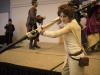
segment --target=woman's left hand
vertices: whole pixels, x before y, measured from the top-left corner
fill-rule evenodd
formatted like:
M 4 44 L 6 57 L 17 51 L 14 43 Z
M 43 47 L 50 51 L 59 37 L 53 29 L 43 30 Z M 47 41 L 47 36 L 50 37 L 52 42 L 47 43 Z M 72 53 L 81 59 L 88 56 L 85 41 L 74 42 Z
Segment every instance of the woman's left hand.
M 39 33 L 43 30 L 42 27 L 38 27 L 37 30 Z

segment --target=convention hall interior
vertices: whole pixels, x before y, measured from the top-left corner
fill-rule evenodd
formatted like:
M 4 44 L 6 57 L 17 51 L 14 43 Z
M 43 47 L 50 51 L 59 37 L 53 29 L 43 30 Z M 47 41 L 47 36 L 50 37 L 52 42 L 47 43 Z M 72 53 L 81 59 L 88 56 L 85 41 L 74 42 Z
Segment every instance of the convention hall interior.
M 28 12 L 29 10 L 32 6 L 31 1 L 33 0 L 0 0 L 0 75 L 62 75 L 61 73 L 64 65 L 65 59 L 66 58 L 68 54 L 65 50 L 65 43 L 63 39 L 63 35 L 60 36 L 56 38 L 44 37 L 46 36 L 39 35 L 39 39 L 37 43 L 38 44 L 37 48 L 33 49 L 30 49 L 30 41 L 28 37 L 26 37 L 28 33 L 26 24 L 27 22 Z M 100 75 L 100 36 L 99 32 L 95 32 L 97 33 L 92 33 L 88 35 L 89 34 L 80 35 L 82 39 L 85 35 L 87 42 L 84 44 L 82 44 L 82 48 L 83 47 L 85 52 L 85 56 L 89 58 L 89 65 L 84 67 L 84 75 Z M 57 13 L 59 5 L 66 4 L 70 1 L 74 1 L 72 0 L 38 0 L 37 15 L 41 15 L 41 16 L 46 18 L 44 19 L 43 19 L 41 24 L 39 23 L 37 23 L 37 27 L 44 27 L 55 20 L 58 16 Z M 9 44 L 7 44 L 7 42 L 5 32 L 6 32 L 5 27 L 8 23 L 8 20 L 11 19 L 15 29 L 14 29 L 12 38 L 12 42 Z M 92 4 L 91 0 L 74 0 L 77 1 L 81 4 L 82 7 L 77 8 L 79 9 L 83 9 L 84 7 L 84 10 L 78 10 L 81 14 L 84 13 L 87 15 L 87 8 Z M 56 23 L 49 28 L 48 28 L 45 30 L 51 31 L 55 31 L 61 29 L 63 29 L 64 25 L 60 23 Z M 94 0 L 98 2 L 94 3 L 94 4 L 98 3 L 99 8 L 98 9 L 98 16 L 95 17 L 99 19 L 94 22 L 94 18 L 93 16 L 93 25 L 94 23 L 98 25 L 100 24 L 100 4 L 99 0 Z M 87 17 L 82 17 L 80 22 L 83 27 L 82 30 L 83 32 L 86 27 L 87 27 L 86 25 L 88 21 L 87 22 Z M 92 11 L 95 15 L 94 11 L 97 11 L 95 10 Z M 94 28 L 93 26 L 90 27 Z M 96 28 L 100 29 L 99 27 Z

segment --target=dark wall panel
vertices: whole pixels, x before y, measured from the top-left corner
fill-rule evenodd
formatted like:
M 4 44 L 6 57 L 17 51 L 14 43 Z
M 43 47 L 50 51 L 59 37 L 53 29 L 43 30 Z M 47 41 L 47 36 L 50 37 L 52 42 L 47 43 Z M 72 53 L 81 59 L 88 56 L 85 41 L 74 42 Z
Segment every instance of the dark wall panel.
M 9 12 L 10 12 L 10 0 L 0 0 L 0 13 Z

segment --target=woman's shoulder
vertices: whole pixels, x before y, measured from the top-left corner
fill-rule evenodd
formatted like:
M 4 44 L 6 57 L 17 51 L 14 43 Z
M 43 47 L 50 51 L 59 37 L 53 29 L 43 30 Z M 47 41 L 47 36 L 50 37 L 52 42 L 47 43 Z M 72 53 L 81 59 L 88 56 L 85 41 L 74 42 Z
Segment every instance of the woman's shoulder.
M 74 26 L 78 25 L 77 21 L 74 19 L 69 23 L 70 26 Z
M 74 19 L 70 22 L 69 26 L 72 28 L 76 29 L 80 28 L 81 29 L 79 25 L 75 19 Z

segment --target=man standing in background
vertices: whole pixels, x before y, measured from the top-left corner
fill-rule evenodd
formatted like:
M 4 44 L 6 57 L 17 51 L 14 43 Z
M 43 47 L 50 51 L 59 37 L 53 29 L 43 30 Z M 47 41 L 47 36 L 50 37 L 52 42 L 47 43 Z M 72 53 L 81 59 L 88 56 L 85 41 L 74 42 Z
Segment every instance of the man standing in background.
M 37 23 L 36 22 L 40 21 L 38 20 L 42 20 L 45 19 L 41 16 L 36 16 L 37 12 L 36 6 L 37 8 L 38 4 L 37 0 L 32 0 L 31 4 L 32 2 L 32 6 L 29 10 L 27 20 L 26 26 L 27 28 L 27 32 L 29 32 L 33 30 L 37 29 Z M 39 33 L 37 36 L 29 39 L 30 41 L 29 45 L 29 49 L 41 48 L 37 45 L 37 43 L 39 40 Z M 33 45 L 33 41 L 34 39 L 34 43 Z
M 9 19 L 8 21 L 8 25 L 7 23 L 5 27 L 4 27 L 6 30 L 5 34 L 6 38 L 6 42 L 8 46 L 11 42 L 12 44 L 13 31 L 14 33 L 15 28 L 13 24 L 12 23 L 12 19 Z

